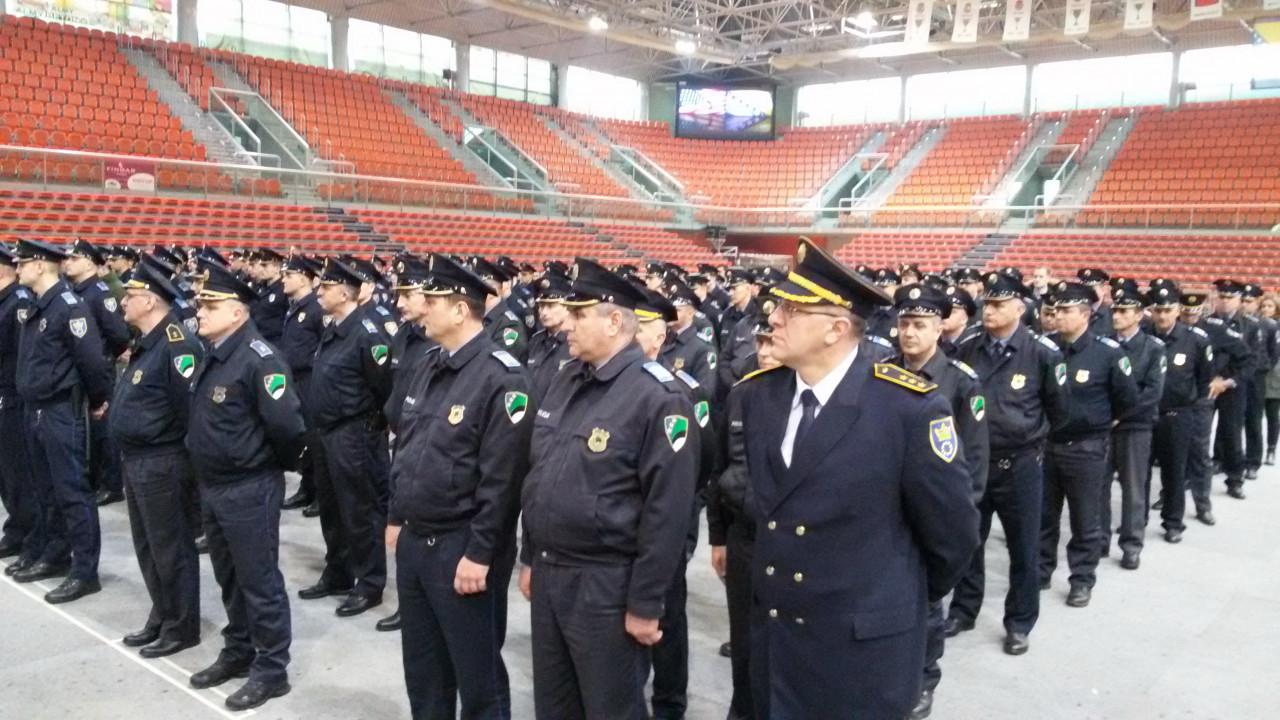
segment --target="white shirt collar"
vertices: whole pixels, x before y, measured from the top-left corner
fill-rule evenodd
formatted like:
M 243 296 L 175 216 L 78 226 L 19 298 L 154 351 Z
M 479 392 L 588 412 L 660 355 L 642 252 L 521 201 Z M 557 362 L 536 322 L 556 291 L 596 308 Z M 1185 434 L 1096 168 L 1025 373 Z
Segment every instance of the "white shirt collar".
M 819 403 L 819 409 L 825 407 L 838 386 L 847 374 L 858 354 L 858 347 L 856 344 L 852 351 L 826 375 L 811 387 L 796 373 L 796 385 L 792 407 L 797 408 L 801 406 L 801 394 L 806 390 L 812 390 Z

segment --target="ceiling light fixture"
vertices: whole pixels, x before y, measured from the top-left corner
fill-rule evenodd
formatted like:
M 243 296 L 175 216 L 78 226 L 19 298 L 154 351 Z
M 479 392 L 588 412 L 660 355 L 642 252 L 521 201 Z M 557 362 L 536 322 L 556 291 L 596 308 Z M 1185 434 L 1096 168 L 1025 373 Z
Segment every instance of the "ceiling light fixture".
M 598 15 L 592 15 L 587 24 L 589 29 L 594 32 L 603 32 L 609 29 L 609 23 L 602 17 Z
M 873 14 L 868 10 L 864 10 L 852 18 L 849 22 L 853 25 L 864 30 L 868 30 L 877 26 L 878 22 Z
M 674 48 L 677 53 L 683 55 L 693 55 L 697 50 L 697 44 L 691 40 L 682 38 L 675 41 Z

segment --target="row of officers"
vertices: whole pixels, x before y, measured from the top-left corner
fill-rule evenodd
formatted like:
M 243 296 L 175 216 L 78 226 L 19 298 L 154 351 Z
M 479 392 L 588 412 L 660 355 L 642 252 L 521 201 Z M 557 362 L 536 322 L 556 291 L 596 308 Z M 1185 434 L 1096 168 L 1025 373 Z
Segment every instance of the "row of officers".
M 5 571 L 21 582 L 66 576 L 47 601 L 64 603 L 98 591 L 99 534 L 93 468 L 117 458 L 139 564 L 153 607 L 142 628 L 124 639 L 147 657 L 165 657 L 199 643 L 197 538 L 203 535 L 229 618 L 219 659 L 190 680 L 198 689 L 246 678 L 226 704 L 246 710 L 289 692 L 290 610 L 277 555 L 280 508 L 315 505 L 326 545 L 325 569 L 299 598 L 339 597 L 338 616 L 356 616 L 381 602 L 393 551 L 400 610 L 379 629 L 401 629 L 405 681 L 414 717 L 510 717 L 510 693 L 502 657 L 511 577 L 532 605 L 535 708 L 542 718 L 681 717 L 688 702 L 684 575 L 705 505 L 714 569 L 726 581 L 734 693 L 728 717 L 928 717 L 946 638 L 973 628 L 985 588 L 982 544 L 999 514 L 1011 555 L 1004 652 L 1024 654 L 1058 561 L 1062 510 L 1069 510 L 1067 604 L 1086 607 L 1111 540 L 1111 488 L 1121 485 L 1120 566 L 1139 568 L 1154 464 L 1160 467 L 1159 504 L 1165 541 L 1181 541 L 1188 489 L 1199 521 L 1211 525 L 1211 418 L 1218 412 L 1218 454 L 1233 498 L 1256 469 L 1242 449 L 1250 392 L 1276 361 L 1276 329 L 1246 311 L 1252 286 L 1221 280 L 1212 299 L 1159 278 L 1146 287 L 1082 269 L 1078 282 L 1025 285 L 1015 270 L 935 276 L 848 268 L 803 240 L 789 271 L 701 268 L 692 275 L 665 263 L 610 271 L 586 259 L 533 272 L 504 259 L 398 256 L 389 267 L 352 257 L 324 261 L 266 251 L 225 260 L 215 252 L 149 252 L 25 241 L 0 253 L 0 419 L 4 424 Z M 300 471 L 300 492 L 286 503 L 283 475 Z

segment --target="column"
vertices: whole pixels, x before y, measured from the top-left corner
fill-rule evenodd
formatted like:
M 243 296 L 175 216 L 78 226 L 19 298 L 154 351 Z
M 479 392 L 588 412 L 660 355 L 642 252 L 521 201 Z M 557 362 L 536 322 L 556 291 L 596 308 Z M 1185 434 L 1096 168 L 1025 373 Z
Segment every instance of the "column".
M 907 95 L 907 75 L 904 74 L 899 77 L 900 83 L 900 99 L 898 111 L 898 123 L 906 122 Z
M 466 43 L 455 42 L 455 60 L 454 89 L 465 93 L 469 90 L 470 76 L 469 68 L 470 56 L 470 45 Z
M 666 118 L 653 118 L 650 106 L 650 85 L 647 81 L 640 84 L 640 110 L 642 117 L 638 119 L 648 120 L 661 119 Z
M 199 0 L 178 0 L 176 9 L 177 37 L 178 42 L 195 46 L 199 46 L 198 15 Z M 0 11 L 3 11 L 5 0 L 0 0 Z
M 1182 53 L 1181 51 L 1172 51 L 1172 69 L 1170 83 L 1170 88 L 1168 106 L 1171 108 L 1175 108 L 1181 105 L 1183 100 L 1183 94 L 1180 79 L 1180 64 Z
M 568 75 L 569 65 L 566 63 L 557 63 L 554 65 L 556 74 L 556 106 L 562 108 L 567 108 L 568 90 Z
M 349 17 L 345 16 L 331 17 L 331 58 L 332 68 L 347 72 L 350 68 L 348 53 Z
M 1034 106 L 1032 94 L 1032 82 L 1034 67 L 1031 63 L 1027 63 L 1026 66 L 1023 107 L 1023 117 L 1029 117 L 1034 111 Z

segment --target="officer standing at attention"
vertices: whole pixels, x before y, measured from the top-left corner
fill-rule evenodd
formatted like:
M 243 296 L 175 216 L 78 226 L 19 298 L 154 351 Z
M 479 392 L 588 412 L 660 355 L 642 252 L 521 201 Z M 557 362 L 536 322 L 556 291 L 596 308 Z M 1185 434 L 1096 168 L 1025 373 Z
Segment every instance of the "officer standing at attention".
M 208 278 L 198 296 L 200 334 L 210 349 L 194 377 L 186 443 L 201 491 L 203 518 L 214 574 L 221 588 L 228 623 L 222 632 L 225 644 L 215 663 L 191 676 L 190 685 L 199 690 L 248 676 L 248 681 L 224 702 L 234 711 L 248 710 L 289 692 L 287 669 L 291 639 L 291 622 L 288 599 L 279 567 L 279 524 L 285 470 L 294 468 L 304 448 L 305 425 L 285 359 L 262 338 L 250 317 L 250 307 L 259 295 L 225 268 L 211 264 Z
M 1021 655 L 1029 649 L 1029 636 L 1039 616 L 1039 598 L 1037 572 L 1043 482 L 1042 457 L 1050 426 L 1065 414 L 1065 366 L 1056 344 L 1031 332 L 1022 323 L 1026 288 L 1010 276 L 993 272 L 984 277 L 985 294 L 982 309 L 983 331 L 960 343 L 956 357 L 977 371 L 984 391 L 991 442 L 987 489 L 979 506 L 981 517 L 980 533 L 984 543 L 991 530 L 992 515 L 998 515 L 1006 537 L 1010 559 L 1009 580 L 1003 622 L 1006 633 L 1003 649 L 1008 655 Z M 979 548 L 952 598 L 946 630 L 948 638 L 973 628 L 986 591 L 984 550 Z
M 318 348 L 325 324 L 323 311 L 313 290 L 314 282 L 320 270 L 317 264 L 300 254 L 293 254 L 286 260 L 283 267 L 282 285 L 289 302 L 278 347 L 289 365 L 307 422 L 309 434 L 314 435 L 314 421 L 309 415 L 307 403 L 313 358 Z M 281 509 L 288 510 L 305 508 L 315 501 L 315 474 L 323 471 L 323 452 L 316 436 L 308 438 L 309 452 L 302 465 L 300 486 L 296 493 L 285 500 Z
M 530 372 L 534 399 L 540 402 L 547 392 L 559 371 L 571 361 L 564 324 L 570 311 L 563 301 L 571 294 L 571 284 L 566 276 L 549 273 L 535 283 L 537 292 L 535 302 L 541 328 L 534 333 L 529 342 L 527 366 Z
M 326 549 L 325 568 L 318 582 L 298 592 L 304 601 L 335 595 L 347 596 L 335 611 L 339 617 L 354 616 L 380 604 L 387 577 L 384 538 L 388 498 L 389 453 L 385 419 L 381 413 L 391 389 L 389 341 L 382 328 L 356 306 L 361 279 L 348 265 L 330 257 L 321 276 L 319 303 L 332 320 L 325 330 L 314 360 L 308 404 L 324 449 L 326 472 L 317 476 L 317 494 Z
M 1245 480 L 1256 480 L 1264 458 L 1264 446 L 1263 419 L 1266 396 L 1266 377 L 1280 358 L 1275 321 L 1259 314 L 1260 303 L 1264 293 L 1260 285 L 1248 282 L 1243 286 L 1242 299 L 1242 314 L 1247 322 L 1255 359 L 1253 372 L 1245 384 L 1245 418 L 1244 422 L 1245 448 Z
M 1179 322 L 1179 305 L 1183 297 L 1174 283 L 1163 283 L 1151 288 L 1153 335 L 1162 341 L 1167 369 L 1153 439 L 1153 456 L 1160 469 L 1161 485 L 1160 508 L 1165 540 L 1171 543 L 1180 542 L 1185 528 L 1184 519 L 1188 468 L 1194 453 L 1206 444 L 1193 435 L 1198 430 L 1197 409 L 1208 396 L 1209 385 L 1213 377 L 1213 349 L 1207 334 L 1202 330 Z
M 668 337 L 662 348 L 661 360 L 664 365 L 675 370 L 683 371 L 693 377 L 711 398 L 716 397 L 716 388 L 718 359 L 715 347 L 700 334 L 694 320 L 699 302 L 693 290 L 679 278 L 669 277 L 659 289 L 675 307 L 676 319 L 670 325 Z
M 387 545 L 396 550 L 405 677 L 413 718 L 455 718 L 460 697 L 462 718 L 510 718 L 510 696 L 507 671 L 501 655 L 506 625 L 506 597 L 516 553 L 515 532 L 521 485 L 528 468 L 529 445 L 534 419 L 527 372 L 509 352 L 497 348 L 483 329 L 485 298 L 496 291 L 485 281 L 443 255 L 433 254 L 420 291 L 426 298 L 421 324 L 440 347 L 428 351 L 405 396 L 393 470 L 396 492 L 385 533 Z
M 1055 308 L 1059 330 L 1054 338 L 1064 354 L 1069 400 L 1065 417 L 1051 429 L 1045 456 L 1045 494 L 1042 520 L 1039 574 L 1041 589 L 1048 589 L 1057 562 L 1063 503 L 1068 503 L 1071 533 L 1067 548 L 1070 588 L 1066 603 L 1072 607 L 1087 607 L 1096 581 L 1096 567 L 1102 550 L 1101 499 L 1106 475 L 1109 434 L 1115 422 L 1133 412 L 1139 399 L 1130 361 L 1116 341 L 1096 335 L 1088 328 L 1092 308 L 1098 301 L 1096 292 L 1081 283 L 1063 283 L 1056 286 L 1050 298 Z
M 731 268 L 729 272 L 728 285 L 732 304 L 723 312 L 719 328 L 719 354 L 717 362 L 719 376 L 716 384 L 718 396 L 726 395 L 730 387 L 749 372 L 748 368 L 754 349 L 753 327 L 761 317 L 757 301 L 754 296 L 754 281 L 750 272 L 742 268 Z
M 1140 325 L 1147 300 L 1133 281 L 1127 279 L 1112 289 L 1112 320 L 1115 337 L 1130 364 L 1132 377 L 1137 387 L 1137 403 L 1129 413 L 1119 417 L 1111 432 L 1110 464 L 1117 474 L 1121 490 L 1121 518 L 1119 544 L 1122 551 L 1121 568 L 1138 569 L 1148 517 L 1150 465 L 1153 433 L 1163 392 L 1167 362 L 1163 340 L 1141 331 Z M 1102 515 L 1103 557 L 1109 555 L 1113 527 L 1111 508 L 1112 474 L 1109 468 L 1104 479 L 1100 507 Z
M 29 289 L 17 282 L 17 258 L 8 247 L 0 245 L 0 436 L 5 439 L 0 444 L 0 502 L 7 513 L 0 536 L 0 558 L 17 557 L 4 571 L 10 576 L 36 562 L 42 549 L 37 546 L 38 536 L 34 534 L 44 526 L 32 474 L 23 404 L 16 383 L 16 377 L 21 329 L 34 304 L 34 297 Z
M 1104 270 L 1096 268 L 1083 268 L 1077 271 L 1077 277 L 1079 282 L 1094 291 L 1097 298 L 1093 305 L 1089 325 L 1089 331 L 1098 336 L 1109 336 L 1114 332 L 1111 319 L 1110 294 L 1106 292 L 1105 287 L 1111 279 L 1109 274 Z
M 1240 310 L 1244 285 L 1231 279 L 1220 279 L 1213 283 L 1218 294 L 1214 314 L 1204 320 L 1212 337 L 1216 334 L 1225 335 L 1231 341 L 1240 340 L 1245 349 L 1240 365 L 1234 369 L 1221 392 L 1215 395 L 1215 405 L 1218 415 L 1213 456 L 1220 461 L 1225 474 L 1229 497 L 1245 500 L 1243 488 L 1246 463 L 1243 451 L 1243 433 L 1246 405 L 1245 393 L 1249 382 L 1253 376 L 1259 348 L 1252 346 L 1256 339 L 1251 337 L 1252 325 Z
M 754 376 L 744 384 L 743 415 L 754 516 L 758 524 L 752 583 L 755 604 L 751 631 L 753 690 L 757 718 L 906 717 L 919 700 L 921 669 L 924 665 L 928 605 L 949 593 L 978 545 L 978 519 L 958 431 L 948 402 L 936 393 L 937 385 L 894 365 L 874 362 L 859 346 L 865 317 L 890 301 L 883 293 L 802 237 L 790 275 L 771 291 L 781 300 L 771 317 L 774 355 L 785 367 Z
M 42 506 L 42 530 L 37 536 L 41 559 L 12 576 L 17 582 L 30 582 L 66 575 L 66 579 L 44 598 L 52 604 L 69 602 L 100 590 L 98 571 L 100 540 L 98 511 L 88 477 L 86 445 L 86 410 L 92 420 L 102 420 L 108 410 L 112 372 L 106 361 L 96 323 L 88 306 L 58 277 L 59 266 L 67 257 L 63 250 L 39 241 L 21 240 L 16 249 L 19 281 L 37 297 L 22 326 L 15 380 L 26 411 L 32 474 Z
M 1202 316 L 1207 297 L 1204 293 L 1184 293 L 1181 302 L 1181 322 L 1204 332 L 1211 343 L 1213 369 L 1207 396 L 1198 401 L 1193 414 L 1194 426 L 1191 433 L 1192 443 L 1187 468 L 1187 483 L 1196 507 L 1196 518 L 1203 524 L 1211 526 L 1217 523 L 1212 511 L 1211 490 L 1214 471 L 1211 460 L 1211 434 L 1216 401 L 1228 390 L 1237 386 L 1237 378 L 1243 377 L 1249 362 L 1249 354 L 1242 335 L 1216 318 Z
M 263 338 L 269 343 L 277 344 L 282 334 L 285 320 L 289 306 L 289 298 L 284 286 L 282 275 L 282 269 L 285 258 L 278 252 L 270 248 L 262 248 L 254 254 L 253 274 L 260 297 L 253 304 L 253 319 Z
M 191 380 L 204 358 L 204 347 L 188 333 L 170 311 L 178 292 L 153 266 L 143 264 L 125 285 L 124 318 L 139 334 L 112 399 L 109 427 L 114 446 L 119 448 L 134 549 L 152 606 L 144 628 L 123 638 L 125 646 L 138 647 L 143 658 L 166 657 L 200 642 L 199 566 L 194 539 L 199 533 L 199 502 L 191 462 L 184 446 L 191 399 Z
M 542 720 L 628 720 L 645 716 L 644 686 L 650 648 L 663 637 L 659 625 L 666 594 L 684 552 L 700 449 L 691 406 L 675 378 L 658 363 L 647 361 L 635 341 L 637 325 L 635 309 L 645 298 L 632 284 L 589 260 L 578 257 L 572 272 L 573 294 L 565 301 L 572 311 L 565 324 L 573 361 L 557 376 L 536 415 L 531 453 L 532 465 L 522 497 L 524 541 L 521 548 L 520 590 L 532 603 L 532 648 L 536 716 Z
M 887 361 L 937 385 L 935 393 L 948 401 L 963 449 L 966 472 L 971 481 L 972 497 L 975 507 L 983 497 L 988 471 L 989 438 L 986 422 L 986 403 L 976 372 L 960 361 L 948 358 L 939 346 L 942 326 L 952 309 L 951 301 L 945 293 L 931 286 L 912 284 L 899 287 L 894 297 L 900 353 Z M 929 605 L 929 623 L 920 697 L 911 715 L 914 720 L 930 716 L 934 693 L 941 679 L 940 661 L 945 647 L 945 610 L 941 598 Z
M 506 350 L 522 362 L 527 359 L 527 329 L 521 318 L 512 309 L 502 297 L 494 293 L 485 299 L 486 309 L 484 325 L 495 345 Z M 474 273 L 495 287 L 499 287 L 509 279 L 505 272 L 482 257 L 474 257 L 471 264 Z

